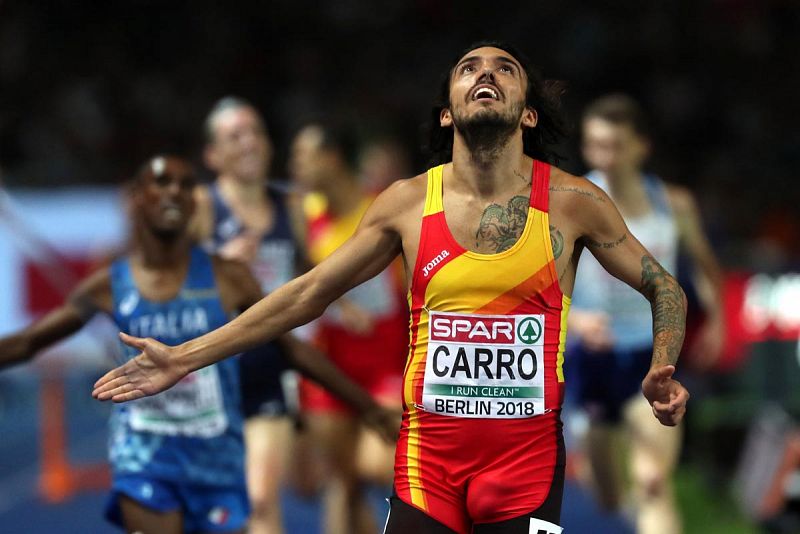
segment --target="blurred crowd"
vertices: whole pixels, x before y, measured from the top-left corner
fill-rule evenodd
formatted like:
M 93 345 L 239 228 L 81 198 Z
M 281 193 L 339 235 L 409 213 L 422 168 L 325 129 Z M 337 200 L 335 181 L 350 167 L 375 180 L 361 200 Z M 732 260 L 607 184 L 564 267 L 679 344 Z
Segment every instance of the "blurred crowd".
M 328 3 L 290 1 L 220 3 L 200 9 L 196 4 L 133 1 L 106 3 L 0 3 L 0 165 L 7 186 L 44 186 L 120 182 L 140 160 L 161 149 L 197 153 L 199 125 L 211 102 L 225 94 L 241 94 L 265 112 L 278 148 L 283 146 L 304 120 L 321 112 L 346 116 L 357 122 L 363 137 L 395 137 L 414 158 L 413 171 L 423 171 L 427 160 L 419 148 L 419 126 L 426 118 L 442 68 L 467 42 L 490 35 L 516 42 L 540 65 L 546 77 L 565 81 L 564 112 L 575 125 L 581 109 L 594 97 L 612 91 L 626 91 L 641 101 L 652 116 L 656 150 L 650 166 L 668 179 L 690 186 L 697 194 L 713 241 L 725 265 L 779 269 L 798 264 L 798 186 L 791 173 L 797 165 L 800 137 L 793 126 L 798 104 L 792 93 L 800 73 L 790 68 L 800 24 L 800 10 L 789 0 L 713 0 L 646 3 L 624 0 L 600 4 L 585 1 L 492 3 L 419 0 L 405 2 L 351 0 Z M 567 170 L 583 172 L 574 135 L 562 148 Z M 286 151 L 279 151 L 274 175 L 285 176 Z

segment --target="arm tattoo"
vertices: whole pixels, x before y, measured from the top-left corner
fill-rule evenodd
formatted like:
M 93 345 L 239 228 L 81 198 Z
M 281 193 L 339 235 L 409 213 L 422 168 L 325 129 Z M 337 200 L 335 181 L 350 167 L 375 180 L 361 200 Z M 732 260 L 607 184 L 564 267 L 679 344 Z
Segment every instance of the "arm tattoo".
M 496 204 L 489 205 L 483 212 L 476 234 L 476 247 L 480 249 L 483 245 L 491 248 L 496 254 L 512 247 L 522 233 L 526 223 L 529 203 L 529 199 L 525 196 L 517 195 L 510 199 L 506 207 Z
M 614 248 L 624 242 L 627 238 L 627 232 L 621 236 L 621 237 L 614 241 L 610 242 L 602 242 L 595 241 L 590 238 L 586 237 L 584 239 L 586 245 L 593 248 L 600 248 L 607 249 Z
M 646 255 L 641 258 L 642 271 L 640 292 L 652 303 L 654 345 L 652 365 L 668 365 L 676 363 L 682 346 L 685 330 L 686 306 L 685 295 L 675 279 L 651 256 Z
M 605 203 L 606 201 L 604 198 L 590 191 L 574 187 L 550 186 L 548 191 L 555 192 L 570 192 L 586 196 L 598 202 Z
M 563 237 L 559 230 L 553 225 L 549 225 L 549 227 L 551 242 L 554 259 L 558 259 L 561 255 L 563 251 L 563 247 L 564 241 Z

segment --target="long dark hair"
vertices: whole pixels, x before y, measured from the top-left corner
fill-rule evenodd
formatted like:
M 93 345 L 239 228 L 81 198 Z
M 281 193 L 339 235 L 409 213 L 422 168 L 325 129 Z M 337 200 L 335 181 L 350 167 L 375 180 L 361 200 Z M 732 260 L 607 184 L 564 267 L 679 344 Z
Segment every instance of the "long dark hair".
M 449 91 L 452 71 L 463 56 L 476 49 L 484 47 L 494 47 L 505 51 L 512 55 L 524 69 L 527 79 L 526 106 L 537 110 L 538 120 L 536 128 L 526 128 L 523 132 L 523 152 L 530 157 L 556 164 L 562 157 L 550 148 L 566 135 L 567 130 L 560 113 L 560 98 L 564 91 L 563 83 L 544 80 L 540 72 L 535 68 L 524 54 L 514 46 L 506 42 L 490 40 L 483 40 L 472 44 L 461 52 L 453 61 L 442 77 L 438 93 L 430 113 L 429 121 L 426 125 L 427 133 L 427 146 L 423 148 L 429 153 L 431 166 L 451 162 L 454 133 L 452 128 L 442 128 L 439 123 L 441 110 L 450 107 Z

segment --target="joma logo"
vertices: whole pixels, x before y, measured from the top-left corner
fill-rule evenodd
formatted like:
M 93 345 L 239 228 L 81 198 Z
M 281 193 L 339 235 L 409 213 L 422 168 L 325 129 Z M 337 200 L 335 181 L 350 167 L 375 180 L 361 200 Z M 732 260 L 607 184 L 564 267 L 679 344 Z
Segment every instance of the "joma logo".
M 424 277 L 428 277 L 429 274 L 434 267 L 439 264 L 442 260 L 450 255 L 448 250 L 443 250 L 435 257 L 423 267 L 423 273 Z

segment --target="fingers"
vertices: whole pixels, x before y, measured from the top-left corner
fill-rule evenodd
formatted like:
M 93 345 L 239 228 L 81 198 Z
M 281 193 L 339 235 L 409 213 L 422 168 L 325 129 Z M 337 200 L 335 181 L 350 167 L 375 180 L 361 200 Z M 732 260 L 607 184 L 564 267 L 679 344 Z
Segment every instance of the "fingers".
M 122 367 L 111 370 L 95 382 L 92 394 L 94 398 L 99 398 L 98 395 L 111 389 L 113 389 L 116 380 L 125 377 L 125 373 Z
M 676 383 L 680 388 L 676 391 L 671 393 L 671 399 L 669 404 L 671 408 L 675 408 L 681 406 L 685 406 L 688 401 L 690 397 L 689 392 L 678 383 Z
M 116 370 L 109 373 L 98 381 L 95 385 L 92 395 L 95 398 L 102 401 L 111 399 L 111 398 L 117 391 L 117 390 L 125 385 L 130 383 L 128 377 L 124 375 L 115 377 L 108 380 L 105 378 L 112 373 L 117 372 Z
M 662 425 L 669 426 L 675 426 L 677 422 L 674 418 L 675 414 L 671 412 L 668 404 L 658 402 L 654 402 L 652 406 L 652 410 L 654 415 Z
M 127 334 L 123 332 L 120 332 L 119 335 L 121 341 L 127 345 L 139 350 L 144 350 L 146 345 L 146 339 L 134 337 Z
M 667 426 L 675 426 L 682 420 L 686 412 L 686 405 L 690 397 L 688 391 L 676 381 L 673 381 L 676 390 L 670 393 L 670 402 L 653 401 L 652 406 L 653 414 L 661 423 Z
M 667 365 L 665 366 L 659 367 L 652 371 L 654 378 L 660 381 L 664 381 L 671 378 L 675 371 L 675 365 Z
M 138 399 L 146 396 L 144 392 L 136 386 L 128 381 L 127 377 L 120 377 L 104 385 L 102 390 L 97 390 L 93 391 L 93 396 L 97 399 L 101 401 L 111 400 L 116 403 L 125 402 Z
M 128 391 L 121 393 L 114 394 L 111 400 L 115 403 L 119 403 L 126 402 L 139 399 L 146 395 L 140 390 L 135 388 Z M 134 386 L 129 386 L 132 388 Z

